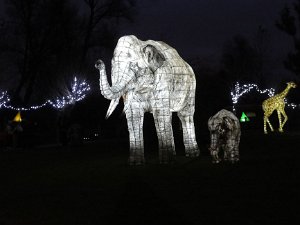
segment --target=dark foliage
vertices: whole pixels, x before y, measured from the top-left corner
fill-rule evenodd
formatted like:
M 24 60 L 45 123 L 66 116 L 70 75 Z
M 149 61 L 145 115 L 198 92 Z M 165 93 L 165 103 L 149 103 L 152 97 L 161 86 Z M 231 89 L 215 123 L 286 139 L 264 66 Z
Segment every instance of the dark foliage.
M 225 43 L 223 49 L 221 57 L 221 64 L 222 76 L 227 80 L 228 84 L 232 84 L 238 81 L 243 81 L 243 83 L 255 83 L 259 85 L 264 83 L 265 77 L 265 67 L 267 62 L 268 54 L 268 47 L 267 43 L 268 39 L 268 33 L 265 29 L 260 26 L 257 32 L 253 41 L 251 42 L 245 37 L 241 35 L 237 35 L 233 37 L 233 39 Z
M 6 0 L 6 19 L 2 21 L 0 27 L 1 31 L 0 46 L 1 51 L 0 56 L 0 61 L 5 73 L 3 77 L 8 77 L 6 87 L 10 87 L 14 95 L 15 104 L 28 104 L 32 101 L 37 102 L 43 100 L 53 94 L 52 91 L 59 80 L 77 73 L 84 74 L 89 77 L 92 65 L 89 63 L 95 60 L 95 50 L 99 54 L 106 48 L 111 46 L 114 41 L 117 34 L 117 24 L 120 19 L 126 19 L 133 20 L 135 1 L 129 0 L 109 0 L 105 1 L 85 0 L 78 2 L 79 6 L 68 0 Z
M 292 52 L 288 53 L 286 60 L 284 62 L 285 67 L 292 72 L 299 76 L 300 74 L 300 40 L 299 33 L 300 11 L 300 1 L 298 0 L 292 5 L 292 7 L 287 5 L 283 8 L 280 15 L 280 19 L 276 22 L 276 26 L 291 37 L 294 45 L 294 49 Z

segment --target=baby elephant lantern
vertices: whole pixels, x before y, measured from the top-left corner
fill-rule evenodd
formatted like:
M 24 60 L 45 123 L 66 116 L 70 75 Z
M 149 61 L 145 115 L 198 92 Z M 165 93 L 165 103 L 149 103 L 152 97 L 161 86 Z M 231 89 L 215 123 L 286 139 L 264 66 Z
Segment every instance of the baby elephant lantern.
M 239 161 L 239 145 L 241 133 L 240 124 L 238 118 L 231 112 L 223 109 L 213 116 L 209 118 L 208 123 L 208 127 L 210 134 L 211 141 L 209 150 L 212 157 L 213 163 L 219 163 L 221 160 L 219 156 L 219 151 L 221 147 L 224 152 L 224 161 L 228 161 L 233 163 Z
M 111 75 L 112 85 L 110 86 L 107 80 L 106 72 L 104 63 L 99 59 L 94 66 L 100 71 L 100 89 L 103 96 L 111 101 L 109 108 L 107 112 L 107 117 L 109 117 L 118 104 L 120 97 L 123 97 L 124 105 L 124 111 L 126 115 L 130 142 L 130 149 L 129 164 L 134 165 L 145 164 L 144 151 L 143 128 L 144 112 L 150 112 L 153 114 L 156 130 L 159 142 L 159 159 L 160 163 L 167 163 L 173 160 L 175 155 L 175 151 L 172 124 L 172 112 L 177 112 L 182 124 L 183 134 L 186 156 L 195 157 L 199 155 L 199 150 L 196 142 L 193 116 L 194 112 L 196 80 L 192 69 L 179 55 L 176 50 L 163 42 L 150 40 L 146 41 L 142 41 L 132 35 L 130 36 L 124 36 L 119 39 L 113 55 L 111 69 Z

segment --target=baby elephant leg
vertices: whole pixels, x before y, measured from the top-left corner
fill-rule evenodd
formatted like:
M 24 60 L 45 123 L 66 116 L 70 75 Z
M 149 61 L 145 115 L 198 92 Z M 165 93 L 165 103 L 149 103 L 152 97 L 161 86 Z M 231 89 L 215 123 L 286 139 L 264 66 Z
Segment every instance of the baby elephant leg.
M 219 156 L 219 147 L 215 147 L 217 148 L 209 148 L 210 154 L 212 158 L 212 162 L 215 163 L 219 163 L 221 160 Z
M 224 160 L 229 162 L 234 163 L 238 161 L 239 161 L 239 147 L 238 149 L 239 140 L 233 139 L 228 139 L 226 145 L 224 149 Z

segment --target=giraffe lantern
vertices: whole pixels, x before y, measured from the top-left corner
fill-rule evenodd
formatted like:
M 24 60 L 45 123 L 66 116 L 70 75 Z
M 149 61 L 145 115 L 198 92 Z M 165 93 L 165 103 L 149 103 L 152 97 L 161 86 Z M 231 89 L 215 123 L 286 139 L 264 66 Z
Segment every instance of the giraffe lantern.
M 286 87 L 285 90 L 280 93 L 273 96 L 263 101 L 262 106 L 264 113 L 264 133 L 267 134 L 267 123 L 273 133 L 274 130 L 269 120 L 269 118 L 274 111 L 275 109 L 277 112 L 279 123 L 279 132 L 283 132 L 283 127 L 287 121 L 288 117 L 285 112 L 284 107 L 285 109 L 285 101 L 284 99 L 287 95 L 291 88 L 296 88 L 297 85 L 293 82 L 288 82 Z M 283 122 L 282 120 L 282 115 L 284 118 Z

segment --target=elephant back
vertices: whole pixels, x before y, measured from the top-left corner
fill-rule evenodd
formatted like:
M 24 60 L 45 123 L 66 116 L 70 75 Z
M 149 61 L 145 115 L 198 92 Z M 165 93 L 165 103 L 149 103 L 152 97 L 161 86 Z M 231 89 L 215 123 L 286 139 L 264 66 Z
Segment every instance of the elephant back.
M 223 120 L 225 118 L 229 118 L 234 122 L 234 126 L 238 129 L 240 129 L 240 125 L 239 120 L 235 115 L 234 113 L 225 109 L 223 109 L 218 112 L 212 117 L 211 116 L 211 121 L 216 120 L 216 121 L 221 120 Z
M 170 75 L 172 76 L 164 79 L 168 79 L 168 83 L 170 92 L 170 106 L 172 111 L 176 112 L 181 110 L 188 104 L 194 104 L 195 98 L 196 81 L 194 72 L 190 65 L 181 58 L 176 49 L 163 42 L 159 41 L 148 40 L 143 43 L 146 45 L 151 45 L 155 46 L 160 53 L 164 56 L 165 62 L 162 66 L 157 72 L 163 75 L 160 76 L 166 76 Z M 159 78 L 160 80 L 165 78 Z

